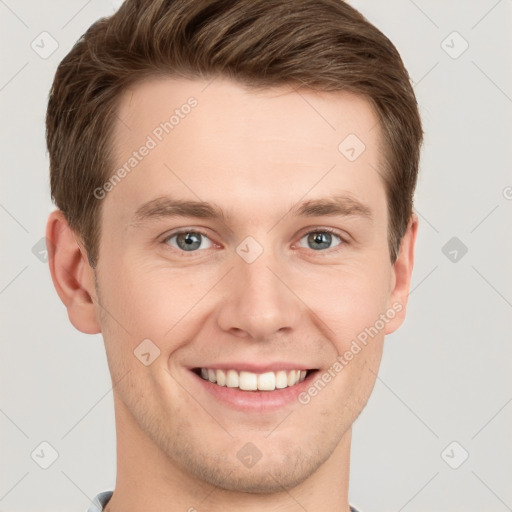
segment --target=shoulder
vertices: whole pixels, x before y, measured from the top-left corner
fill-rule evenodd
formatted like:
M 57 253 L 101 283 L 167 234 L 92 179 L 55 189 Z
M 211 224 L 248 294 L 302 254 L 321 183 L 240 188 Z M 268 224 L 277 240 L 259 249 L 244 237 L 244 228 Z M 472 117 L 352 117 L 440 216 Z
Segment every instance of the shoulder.
M 110 490 L 108 491 L 104 491 L 96 495 L 91 505 L 86 512 L 103 512 L 103 509 L 110 499 L 114 491 Z

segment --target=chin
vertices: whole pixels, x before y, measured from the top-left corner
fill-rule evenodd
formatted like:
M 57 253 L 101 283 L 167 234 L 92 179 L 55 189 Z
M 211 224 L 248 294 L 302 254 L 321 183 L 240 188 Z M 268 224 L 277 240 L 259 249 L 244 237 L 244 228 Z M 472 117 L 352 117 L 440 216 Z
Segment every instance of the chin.
M 201 456 L 197 453 L 181 453 L 181 461 L 185 466 L 196 478 L 216 487 L 229 491 L 256 494 L 271 494 L 280 493 L 298 486 L 310 477 L 325 461 L 330 456 L 327 450 L 324 457 L 318 451 L 314 457 L 297 444 L 289 442 L 279 450 L 276 446 L 263 455 L 252 467 L 245 467 L 235 454 L 227 454 L 217 458 Z M 260 443 L 261 451 L 266 452 Z
M 213 473 L 203 468 L 201 479 L 217 487 L 228 491 L 249 493 L 254 494 L 273 494 L 282 492 L 286 489 L 291 489 L 297 486 L 303 482 L 313 473 L 315 468 L 310 469 L 283 463 L 276 467 L 265 467 L 262 460 L 257 463 L 263 465 L 259 468 L 241 469 L 237 468 L 229 473 L 229 470 L 219 472 L 217 468 Z

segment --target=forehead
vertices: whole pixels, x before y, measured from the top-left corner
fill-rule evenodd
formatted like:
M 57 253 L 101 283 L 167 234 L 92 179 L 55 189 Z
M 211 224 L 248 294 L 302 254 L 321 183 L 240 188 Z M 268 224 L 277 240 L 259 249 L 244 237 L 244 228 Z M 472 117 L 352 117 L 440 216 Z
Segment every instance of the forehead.
M 137 84 L 125 92 L 120 99 L 114 125 L 114 172 L 123 166 L 126 170 L 125 177 L 109 195 L 108 200 L 129 204 L 123 211 L 131 214 L 143 203 L 166 194 L 184 199 L 205 200 L 228 207 L 234 211 L 247 209 L 250 204 L 259 215 L 283 205 L 283 197 L 289 203 L 301 198 L 312 199 L 331 193 L 348 193 L 364 202 L 380 206 L 384 193 L 380 176 L 382 165 L 380 127 L 371 103 L 361 96 L 346 92 L 320 92 L 286 86 L 257 90 L 248 88 L 227 79 L 218 77 L 212 81 L 166 78 L 150 79 Z
M 370 132 L 375 128 L 374 137 L 378 134 L 378 121 L 371 103 L 364 97 L 347 91 L 325 92 L 285 85 L 277 87 L 258 89 L 221 77 L 208 80 L 190 80 L 166 77 L 153 77 L 137 83 L 122 93 L 118 106 L 114 133 L 124 139 L 136 134 L 133 130 L 151 133 L 162 123 L 170 120 L 174 130 L 181 123 L 180 131 L 188 130 L 185 125 L 193 124 L 194 131 L 201 135 L 210 135 L 214 132 L 237 132 L 241 135 L 259 136 L 264 135 L 274 138 L 276 134 L 289 141 L 314 140 L 324 139 L 325 146 L 337 141 L 347 130 L 353 130 L 360 138 L 367 139 Z M 192 120 L 185 123 L 180 122 L 188 117 Z M 176 129 L 172 136 L 180 135 Z M 188 108 L 192 102 L 196 106 Z

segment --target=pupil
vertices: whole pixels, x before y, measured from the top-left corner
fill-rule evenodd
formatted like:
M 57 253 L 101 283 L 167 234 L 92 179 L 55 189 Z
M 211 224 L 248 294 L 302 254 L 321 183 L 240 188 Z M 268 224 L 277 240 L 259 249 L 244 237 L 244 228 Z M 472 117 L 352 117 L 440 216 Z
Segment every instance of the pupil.
M 330 243 L 331 239 L 331 235 L 328 233 L 317 232 L 312 234 L 309 238 L 311 243 L 320 245 L 322 247 L 315 247 L 318 248 L 329 248 Z
M 185 250 L 189 251 L 195 249 L 197 249 L 200 245 L 200 235 L 199 235 L 195 233 L 186 233 L 183 238 L 179 236 L 179 241 L 185 243 L 179 243 L 180 247 Z

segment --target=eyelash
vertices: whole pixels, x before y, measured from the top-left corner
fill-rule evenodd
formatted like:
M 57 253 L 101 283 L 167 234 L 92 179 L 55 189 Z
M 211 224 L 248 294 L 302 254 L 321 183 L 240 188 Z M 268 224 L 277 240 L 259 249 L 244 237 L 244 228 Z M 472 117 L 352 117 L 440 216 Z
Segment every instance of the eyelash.
M 316 253 L 328 253 L 336 252 L 343 249 L 344 246 L 349 244 L 348 240 L 341 233 L 334 229 L 330 228 L 317 227 L 310 230 L 301 235 L 299 241 L 306 236 L 313 233 L 328 233 L 334 235 L 342 241 L 338 245 L 332 248 L 316 251 L 309 249 Z M 213 243 L 205 232 L 199 229 L 195 228 L 193 229 L 187 229 L 178 231 L 166 236 L 162 241 L 162 244 L 169 246 L 169 240 L 181 234 L 192 233 L 199 234 L 210 240 Z M 188 251 L 181 250 L 174 247 L 171 248 L 186 255 Z M 191 258 L 193 253 L 201 252 L 201 250 L 197 250 L 195 251 L 190 251 L 190 256 Z

